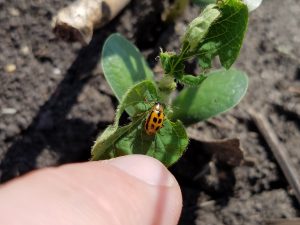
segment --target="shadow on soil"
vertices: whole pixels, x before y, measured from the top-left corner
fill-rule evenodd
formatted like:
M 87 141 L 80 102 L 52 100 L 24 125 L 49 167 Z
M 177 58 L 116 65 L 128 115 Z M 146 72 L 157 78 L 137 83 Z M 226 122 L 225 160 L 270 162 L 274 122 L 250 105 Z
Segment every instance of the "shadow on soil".
M 188 149 L 183 156 L 171 169 L 182 189 L 183 199 L 184 204 L 182 213 L 179 224 L 196 224 L 197 212 L 199 208 L 199 199 L 201 199 L 201 195 L 209 196 L 210 199 L 218 199 L 215 204 L 224 206 L 228 204 L 229 199 L 234 195 L 234 188 L 236 180 L 232 167 L 216 161 L 214 159 L 210 152 L 203 151 L 204 148 L 201 143 L 190 139 L 190 143 Z
M 77 102 L 77 97 L 91 77 L 90 73 L 96 66 L 100 57 L 102 44 L 107 37 L 101 33 L 95 34 L 91 42 L 88 46 L 82 48 L 77 57 L 68 70 L 63 79 L 49 99 L 41 108 L 34 118 L 32 123 L 27 129 L 23 131 L 19 137 L 14 140 L 12 145 L 8 150 L 0 166 L 1 176 L 0 181 L 4 182 L 14 177 L 25 173 L 36 168 L 36 161 L 38 157 L 45 149 L 49 150 L 49 154 L 54 154 L 57 159 L 55 163 L 58 165 L 66 162 L 87 160 L 90 155 L 90 150 L 86 148 L 92 144 L 91 137 L 94 137 L 96 128 L 94 124 L 90 124 L 80 119 L 68 119 L 66 118 L 73 105 Z M 105 126 L 108 124 L 99 124 L 99 126 Z M 46 165 L 52 163 L 42 162 Z

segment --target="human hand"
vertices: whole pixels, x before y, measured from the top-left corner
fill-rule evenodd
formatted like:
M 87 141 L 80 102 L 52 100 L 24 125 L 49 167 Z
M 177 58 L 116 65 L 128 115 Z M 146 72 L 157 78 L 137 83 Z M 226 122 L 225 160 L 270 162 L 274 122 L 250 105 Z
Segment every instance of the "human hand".
M 46 225 L 52 224 L 59 225 L 134 225 L 176 225 L 180 215 L 182 204 L 182 199 L 179 185 L 171 173 L 159 162 L 151 157 L 140 155 L 130 155 L 99 162 L 91 162 L 71 164 L 55 168 L 42 169 L 13 180 L 0 187 L 0 224 L 11 225 L 19 224 L 26 225 L 35 225 L 39 224 Z

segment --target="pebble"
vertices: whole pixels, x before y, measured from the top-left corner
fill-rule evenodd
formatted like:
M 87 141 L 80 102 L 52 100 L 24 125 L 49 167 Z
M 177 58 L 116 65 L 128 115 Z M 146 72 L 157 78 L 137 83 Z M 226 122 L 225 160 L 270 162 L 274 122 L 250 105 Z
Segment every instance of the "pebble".
M 27 55 L 31 52 L 30 51 L 29 47 L 25 45 L 26 46 L 22 46 L 20 50 L 20 51 L 23 55 Z
M 61 71 L 59 68 L 54 68 L 53 70 L 53 74 L 56 75 L 61 75 L 62 72 Z
M 7 126 L 5 130 L 6 136 L 7 137 L 12 137 L 16 135 L 20 132 L 20 128 L 16 125 L 15 124 L 11 124 Z
M 16 8 L 13 7 L 8 9 L 10 15 L 16 17 L 20 16 L 20 11 Z
M 15 108 L 2 108 L 2 114 L 11 115 L 15 114 L 17 111 Z
M 180 35 L 184 35 L 185 31 L 186 31 L 186 27 L 184 23 L 180 22 L 178 22 L 177 24 L 176 22 L 175 29 L 176 34 Z
M 16 65 L 14 64 L 7 64 L 5 67 L 5 71 L 8 73 L 14 73 L 16 70 Z

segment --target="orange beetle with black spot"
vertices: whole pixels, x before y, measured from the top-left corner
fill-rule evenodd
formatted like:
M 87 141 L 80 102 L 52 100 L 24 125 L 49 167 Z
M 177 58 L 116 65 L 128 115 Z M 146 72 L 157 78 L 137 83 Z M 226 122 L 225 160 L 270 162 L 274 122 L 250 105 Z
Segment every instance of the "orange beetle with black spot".
M 164 110 L 164 109 L 161 103 L 157 102 L 156 102 L 154 106 L 152 108 L 150 113 L 149 114 L 145 123 L 145 130 L 148 135 L 155 135 L 158 130 L 163 127 L 164 117 L 165 119 Z

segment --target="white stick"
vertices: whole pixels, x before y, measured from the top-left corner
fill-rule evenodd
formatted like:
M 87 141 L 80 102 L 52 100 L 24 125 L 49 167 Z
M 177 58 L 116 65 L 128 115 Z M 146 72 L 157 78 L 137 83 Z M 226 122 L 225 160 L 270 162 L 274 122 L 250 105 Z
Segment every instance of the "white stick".
M 78 41 L 85 45 L 89 43 L 91 40 L 94 29 L 99 28 L 111 20 L 128 4 L 130 0 L 77 0 L 68 6 L 60 10 L 57 15 L 53 18 L 52 25 L 53 30 L 55 34 L 59 37 L 64 39 L 68 41 Z

